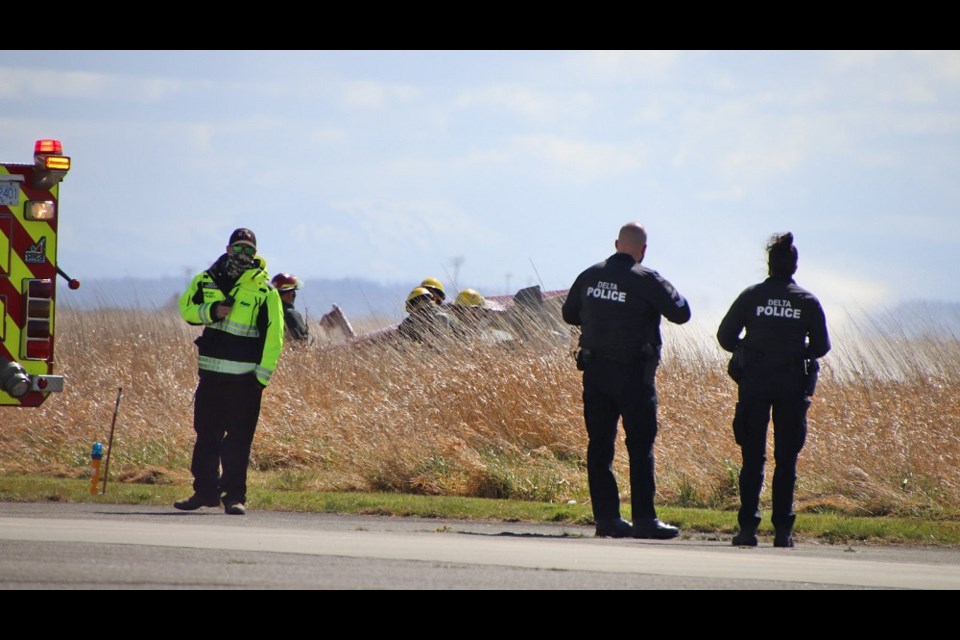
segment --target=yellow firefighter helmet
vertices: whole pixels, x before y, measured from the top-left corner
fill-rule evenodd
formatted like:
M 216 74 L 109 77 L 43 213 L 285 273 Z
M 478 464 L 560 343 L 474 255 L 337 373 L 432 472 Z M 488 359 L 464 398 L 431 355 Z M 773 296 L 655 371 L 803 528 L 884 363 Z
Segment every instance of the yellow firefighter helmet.
M 411 312 L 420 301 L 424 299 L 432 301 L 434 298 L 430 290 L 425 287 L 415 287 L 410 293 L 407 298 L 405 307 L 407 312 Z
M 442 303 L 445 299 L 445 292 L 442 283 L 437 278 L 427 277 L 420 285 L 420 287 L 427 288 L 434 296 L 438 304 Z
M 454 303 L 456 306 L 477 307 L 483 307 L 485 304 L 485 298 L 477 291 L 473 289 L 463 289 L 458 295 Z

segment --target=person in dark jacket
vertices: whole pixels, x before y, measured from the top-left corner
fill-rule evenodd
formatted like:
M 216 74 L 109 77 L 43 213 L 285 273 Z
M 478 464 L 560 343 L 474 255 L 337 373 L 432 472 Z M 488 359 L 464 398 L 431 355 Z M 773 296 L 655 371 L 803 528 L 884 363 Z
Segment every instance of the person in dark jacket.
M 303 317 L 295 307 L 296 294 L 302 287 L 302 282 L 297 276 L 287 273 L 279 273 L 270 281 L 279 293 L 284 313 L 285 329 L 285 338 L 300 343 L 309 343 L 309 331 Z
M 641 264 L 647 248 L 647 233 L 642 225 L 632 222 L 623 226 L 615 243 L 616 253 L 606 260 L 587 269 L 577 277 L 562 307 L 563 321 L 582 328 L 579 341 L 578 368 L 583 369 L 583 398 L 585 423 L 589 439 L 587 457 L 588 479 L 597 536 L 669 539 L 679 535 L 679 529 L 659 521 L 654 506 L 655 484 L 654 443 L 658 428 L 655 379 L 662 343 L 660 331 L 661 316 L 680 325 L 691 318 L 690 306 L 674 287 L 655 271 Z M 621 517 L 619 492 L 612 466 L 618 421 L 622 418 L 630 464 L 632 524 Z
M 795 517 L 793 506 L 797 460 L 807 435 L 806 416 L 819 368 L 817 360 L 827 354 L 831 347 L 824 313 L 820 303 L 813 294 L 797 285 L 793 278 L 797 269 L 798 253 L 791 233 L 772 235 L 767 246 L 769 278 L 748 288 L 738 296 L 721 322 L 717 335 L 720 346 L 734 354 L 727 370 L 738 384 L 738 397 L 733 426 L 736 442 L 741 448 L 743 462 L 739 477 L 740 507 L 738 515 L 739 531 L 733 539 L 734 546 L 757 546 L 756 534 L 761 518 L 759 504 L 764 472 L 767 430 L 772 409 L 774 429 L 774 448 L 775 468 L 772 486 L 772 522 L 775 529 L 774 547 L 790 547 L 794 545 L 792 533 Z
M 283 344 L 284 322 L 279 293 L 270 283 L 265 260 L 256 254 L 256 238 L 252 231 L 241 227 L 231 234 L 225 253 L 208 269 L 195 276 L 179 299 L 180 314 L 188 324 L 203 326 L 203 332 L 197 340 L 199 380 L 194 399 L 194 429 L 197 436 L 192 456 L 193 496 L 174 502 L 176 509 L 189 511 L 222 504 L 227 515 L 245 515 L 247 471 L 252 442 L 259 417 L 262 393 L 268 384 L 277 365 Z
M 428 288 L 421 286 L 413 289 L 409 294 L 405 304 L 405 309 L 409 315 L 400 322 L 396 333 L 406 341 L 426 346 L 438 350 L 443 343 L 452 339 L 455 333 L 459 331 L 458 323 L 437 304 L 433 293 Z

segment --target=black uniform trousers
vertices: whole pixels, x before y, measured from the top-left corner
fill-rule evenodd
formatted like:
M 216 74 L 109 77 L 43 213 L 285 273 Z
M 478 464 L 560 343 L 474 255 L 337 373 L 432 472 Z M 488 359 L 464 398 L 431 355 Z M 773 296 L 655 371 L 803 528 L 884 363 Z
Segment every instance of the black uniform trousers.
M 657 363 L 638 361 L 629 363 L 598 357 L 585 363 L 583 377 L 583 398 L 585 423 L 588 435 L 587 468 L 590 493 L 594 517 L 596 521 L 620 518 L 620 498 L 613 467 L 618 421 L 622 419 L 630 465 L 630 480 L 632 515 L 634 522 L 650 521 L 656 518 L 654 506 L 655 483 L 653 446 L 657 432 L 657 398 L 654 379 Z
M 259 416 L 263 387 L 253 374 L 233 376 L 224 375 L 201 377 L 196 391 L 194 411 L 194 427 L 197 437 L 193 452 L 191 471 L 194 477 L 193 487 L 196 494 L 208 498 L 221 498 L 225 504 L 246 502 L 246 489 L 247 471 L 252 443 Z
M 774 429 L 774 453 L 775 465 L 772 488 L 772 523 L 777 530 L 791 531 L 795 520 L 793 501 L 796 478 L 797 459 L 806 439 L 807 427 L 806 414 L 811 401 L 805 395 L 802 369 L 795 366 L 772 368 L 757 364 L 748 368 L 740 381 L 734 424 L 735 439 L 741 448 L 743 462 L 739 477 L 739 487 L 741 502 L 738 519 L 741 529 L 756 529 L 761 521 L 759 503 L 766 459 L 766 436 L 772 409 Z

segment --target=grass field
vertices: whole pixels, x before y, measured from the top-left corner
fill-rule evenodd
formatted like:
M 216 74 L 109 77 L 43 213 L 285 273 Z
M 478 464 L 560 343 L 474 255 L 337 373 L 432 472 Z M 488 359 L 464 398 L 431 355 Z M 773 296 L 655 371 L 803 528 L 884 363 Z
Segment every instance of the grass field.
M 563 504 L 588 502 L 580 377 L 572 361 L 569 337 L 544 330 L 508 346 L 469 342 L 450 343 L 441 350 L 387 343 L 341 348 L 287 348 L 265 397 L 251 463 L 256 470 L 268 472 L 290 491 L 355 491 L 515 499 Z M 809 416 L 809 437 L 800 458 L 797 511 L 805 514 L 888 515 L 954 520 L 960 516 L 960 344 L 955 337 L 907 338 L 871 324 L 833 342 Z M 196 349 L 192 342 L 199 332 L 166 311 L 62 309 L 58 316 L 57 371 L 67 377 L 66 392 L 53 396 L 38 410 L 0 410 L 0 473 L 84 478 L 89 474 L 90 447 L 96 439 L 106 444 L 118 387 L 124 388 L 110 462 L 110 482 L 176 484 L 189 492 L 193 394 L 196 384 Z M 665 326 L 665 356 L 658 375 L 660 430 L 657 443 L 658 504 L 681 508 L 736 509 L 739 454 L 730 430 L 736 388 L 725 374 L 725 359 L 711 334 L 701 328 Z M 620 480 L 627 478 L 622 435 L 616 463 Z M 621 483 L 623 500 L 629 488 Z

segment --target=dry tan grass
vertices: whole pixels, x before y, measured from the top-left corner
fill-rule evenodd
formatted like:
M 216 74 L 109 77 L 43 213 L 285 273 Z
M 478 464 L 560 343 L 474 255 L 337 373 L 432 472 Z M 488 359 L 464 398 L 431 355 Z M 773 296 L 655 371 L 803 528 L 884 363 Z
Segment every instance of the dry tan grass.
M 451 343 L 438 350 L 411 345 L 377 344 L 335 349 L 287 347 L 276 375 L 266 393 L 252 461 L 254 468 L 278 471 L 298 488 L 321 490 L 373 490 L 563 501 L 587 499 L 580 380 L 565 342 L 546 332 L 513 347 Z M 952 517 L 960 511 L 960 343 L 955 339 L 892 339 L 885 344 L 844 342 L 828 358 L 809 417 L 810 435 L 801 457 L 797 508 L 865 514 L 917 514 Z M 3 409 L 0 413 L 0 471 L 85 475 L 93 440 L 107 441 L 118 386 L 124 389 L 111 462 L 111 481 L 189 483 L 189 458 L 193 440 L 192 400 L 196 382 L 196 353 L 192 341 L 199 332 L 166 312 L 63 310 L 58 319 L 57 370 L 67 376 L 67 388 L 36 410 Z M 724 372 L 724 358 L 712 337 L 689 327 L 666 327 L 665 359 L 659 373 L 660 431 L 657 442 L 658 486 L 660 504 L 732 508 L 737 505 L 736 482 L 740 456 L 730 429 L 736 389 Z M 616 463 L 621 481 L 627 477 L 622 438 Z

